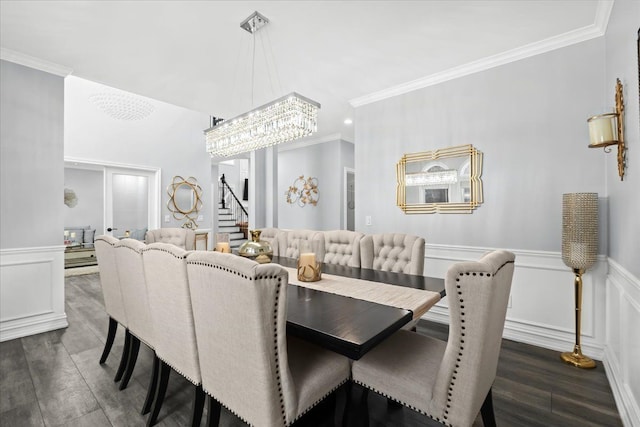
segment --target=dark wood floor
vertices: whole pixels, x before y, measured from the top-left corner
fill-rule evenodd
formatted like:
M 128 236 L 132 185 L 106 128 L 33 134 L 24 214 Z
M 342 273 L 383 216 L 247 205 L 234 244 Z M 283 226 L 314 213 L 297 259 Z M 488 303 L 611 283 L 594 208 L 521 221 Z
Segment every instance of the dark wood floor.
M 0 343 L 0 426 L 143 426 L 147 419 L 138 413 L 144 400 L 152 362 L 152 353 L 142 345 L 134 376 L 126 390 L 120 392 L 113 380 L 119 359 L 124 334 L 119 330 L 114 348 L 105 365 L 98 364 L 107 329 L 107 322 L 97 273 L 66 278 L 66 310 L 70 326 L 66 329 Z M 593 370 L 580 370 L 561 363 L 556 352 L 503 339 L 497 379 L 492 390 L 498 426 L 622 426 L 602 365 Z M 177 374 L 172 373 L 165 403 L 161 412 L 159 426 L 187 426 L 189 421 L 192 386 Z M 388 406 L 385 398 L 369 393 L 370 426 L 426 426 L 437 425 L 426 418 L 402 407 Z M 446 338 L 446 326 L 422 321 L 418 332 Z M 325 425 L 330 423 L 321 420 L 328 410 L 321 408 L 307 419 L 309 425 Z M 223 412 L 220 426 L 244 426 L 242 422 L 227 412 Z M 358 424 L 357 405 L 352 405 L 352 424 Z M 360 390 L 354 386 L 352 397 L 357 398 Z M 473 426 L 482 426 L 479 416 Z

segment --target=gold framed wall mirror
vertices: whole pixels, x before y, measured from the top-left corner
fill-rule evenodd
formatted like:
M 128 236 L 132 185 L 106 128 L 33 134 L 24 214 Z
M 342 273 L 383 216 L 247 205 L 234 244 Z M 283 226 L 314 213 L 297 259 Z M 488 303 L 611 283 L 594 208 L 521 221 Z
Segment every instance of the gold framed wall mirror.
M 397 199 L 397 206 L 407 214 L 452 213 L 472 213 L 483 201 L 482 182 L 481 178 L 482 170 L 482 153 L 469 144 L 430 151 L 405 154 L 396 165 L 397 185 L 396 195 Z
M 198 225 L 196 221 L 199 212 L 202 208 L 203 204 L 201 199 L 202 195 L 202 190 L 195 177 L 190 177 L 186 179 L 180 176 L 174 176 L 171 184 L 167 187 L 167 191 L 169 198 L 167 202 L 167 208 L 172 212 L 173 216 L 176 220 L 186 220 L 182 227 L 195 229 Z

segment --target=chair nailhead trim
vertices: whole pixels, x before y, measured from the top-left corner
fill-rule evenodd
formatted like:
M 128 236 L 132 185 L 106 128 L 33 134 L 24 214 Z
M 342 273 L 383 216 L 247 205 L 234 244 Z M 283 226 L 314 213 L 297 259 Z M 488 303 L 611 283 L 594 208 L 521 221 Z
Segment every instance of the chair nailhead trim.
M 173 370 L 188 380 L 196 386 L 202 385 L 200 380 L 197 381 L 186 375 L 180 370 L 176 368 L 173 364 L 167 361 L 161 357 L 156 353 L 157 357 L 172 368 Z
M 248 422 L 245 418 L 240 415 L 224 403 L 219 400 L 211 393 L 206 389 L 203 386 L 203 389 L 207 395 L 214 399 L 218 402 L 224 407 L 231 413 L 246 424 L 250 426 L 254 426 Z
M 345 379 L 345 380 L 341 382 L 331 390 L 316 401 L 298 415 L 291 423 L 290 423 L 286 425 L 290 425 L 292 424 L 312 409 L 319 403 L 325 399 L 328 396 L 334 392 L 340 387 L 348 381 L 348 379 Z
M 187 253 L 183 255 L 178 255 L 166 249 L 162 248 L 151 247 L 143 248 L 143 252 L 152 251 L 159 251 L 164 252 L 170 254 L 176 258 L 179 259 L 184 259 L 187 257 L 188 253 Z

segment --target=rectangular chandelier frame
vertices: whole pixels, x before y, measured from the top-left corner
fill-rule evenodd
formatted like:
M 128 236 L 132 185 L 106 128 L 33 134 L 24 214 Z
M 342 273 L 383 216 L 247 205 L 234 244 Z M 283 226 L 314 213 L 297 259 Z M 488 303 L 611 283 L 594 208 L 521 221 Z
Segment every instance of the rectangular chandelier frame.
M 295 92 L 284 96 L 231 119 L 223 121 L 205 130 L 207 150 L 212 157 L 226 157 L 267 147 L 294 140 L 310 135 L 317 130 L 317 115 L 320 104 Z

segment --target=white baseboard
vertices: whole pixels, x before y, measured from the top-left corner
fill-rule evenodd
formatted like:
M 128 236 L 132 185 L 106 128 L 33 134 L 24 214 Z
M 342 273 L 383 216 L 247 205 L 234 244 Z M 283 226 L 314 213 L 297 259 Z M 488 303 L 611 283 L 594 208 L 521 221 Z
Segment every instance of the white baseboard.
M 68 326 L 64 309 L 64 246 L 26 248 L 8 249 L 0 250 L 0 341 L 4 341 L 53 330 Z
M 68 327 L 67 317 L 65 313 L 61 314 L 56 314 L 42 315 L 31 318 L 27 318 L 16 321 L 3 322 L 0 331 L 0 342 L 2 342 L 14 339 L 51 331 L 54 330 Z

